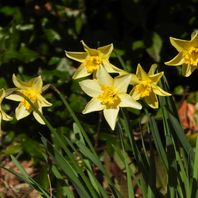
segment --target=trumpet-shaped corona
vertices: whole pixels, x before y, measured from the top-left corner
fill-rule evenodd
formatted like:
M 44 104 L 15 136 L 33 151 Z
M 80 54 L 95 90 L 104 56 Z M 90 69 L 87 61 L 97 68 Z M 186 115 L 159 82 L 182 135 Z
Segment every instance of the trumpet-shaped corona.
M 85 66 L 88 72 L 89 73 L 93 73 L 97 71 L 99 67 L 102 62 L 102 60 L 100 56 L 88 56 L 85 60 L 83 64 L 84 68 Z
M 192 47 L 186 52 L 186 54 L 184 56 L 184 63 L 188 65 L 197 66 L 198 64 L 198 48 Z
M 101 86 L 102 94 L 98 96 L 98 98 L 101 102 L 101 104 L 106 106 L 106 108 L 116 108 L 119 104 L 121 101 L 118 95 L 117 96 L 117 91 L 113 88 L 109 86 Z
M 152 80 L 144 80 L 142 81 L 138 84 L 135 86 L 135 91 L 139 93 L 142 98 L 145 97 L 149 96 L 152 90 L 151 81 Z

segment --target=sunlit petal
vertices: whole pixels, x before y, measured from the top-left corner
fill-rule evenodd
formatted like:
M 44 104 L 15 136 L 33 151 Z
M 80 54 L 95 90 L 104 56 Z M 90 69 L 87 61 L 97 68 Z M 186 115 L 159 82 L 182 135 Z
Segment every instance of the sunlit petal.
M 95 97 L 99 95 L 100 93 L 101 95 L 101 86 L 99 85 L 97 80 L 84 80 L 80 82 L 79 83 L 79 84 L 82 90 L 88 95 L 92 97 Z
M 92 98 L 87 104 L 85 108 L 82 113 L 85 114 L 96 111 L 100 111 L 104 109 L 104 105 L 101 104 L 101 101 L 95 98 Z
M 130 84 L 134 85 L 139 83 L 140 82 L 138 78 L 135 74 L 131 74 L 131 79 Z
M 83 44 L 84 49 L 88 54 L 92 56 L 99 55 L 98 50 L 93 48 L 88 47 L 82 39 L 81 43 Z
M 119 110 L 119 108 L 114 108 L 116 109 L 104 109 L 103 113 L 105 118 L 107 122 L 113 131 L 115 128 L 115 126 Z
M 109 57 L 113 50 L 113 44 L 108 44 L 110 45 L 106 45 L 98 48 L 98 49 L 106 58 L 110 58 Z
M 11 100 L 16 101 L 20 101 L 24 98 L 23 97 L 16 94 L 12 94 L 8 96 L 5 98 Z
M 52 106 L 52 103 L 48 102 L 44 97 L 40 95 L 39 97 L 38 95 L 38 101 L 39 105 L 37 106 L 42 107 L 47 107 Z
M 131 97 L 135 100 L 139 100 L 141 96 L 141 94 L 134 89 L 136 88 L 133 88 L 130 93 Z
M 177 54 L 174 58 L 169 61 L 165 62 L 165 64 L 171 66 L 175 66 L 182 65 L 184 62 L 183 54 L 182 53 L 178 53 L 180 54 Z
M 139 80 L 147 80 L 148 78 L 148 76 L 146 72 L 145 72 L 140 64 L 138 64 L 136 72 L 136 76 L 137 76 Z
M 161 78 L 164 74 L 164 72 L 162 72 L 149 76 L 150 80 L 154 83 L 157 83 Z
M 198 31 L 197 31 L 193 34 L 192 38 L 191 43 L 192 41 L 192 46 L 195 46 L 193 47 L 198 48 Z
M 173 46 L 179 51 L 177 52 L 180 52 L 184 50 L 188 50 L 191 45 L 191 41 L 184 40 L 171 37 L 170 36 L 170 41 Z
M 126 74 L 128 75 L 119 76 L 115 78 L 114 79 L 114 87 L 116 87 L 116 89 L 117 89 L 119 93 L 124 93 L 126 92 L 128 87 L 131 80 L 131 76 L 130 74 Z
M 1 109 L 2 119 L 2 120 L 7 121 L 11 121 L 13 118 L 7 114 L 3 111 Z
M 79 67 L 75 72 L 72 78 L 75 79 L 81 78 L 84 77 L 91 75 L 92 74 L 88 72 L 86 68 L 87 67 L 85 67 L 82 65 L 79 66 Z
M 119 96 L 121 100 L 120 104 L 118 105 L 121 107 L 129 107 L 137 109 L 141 109 L 142 107 L 142 105 L 131 97 L 130 95 L 126 94 L 120 94 Z
M 41 76 L 39 76 L 34 78 L 33 78 L 29 81 L 31 81 L 31 86 L 32 84 L 31 88 L 37 90 L 35 91 L 41 92 L 43 84 L 43 82 Z
M 28 87 L 31 86 L 31 84 L 27 82 L 21 81 L 21 80 L 17 78 L 15 74 L 13 74 L 12 78 L 14 85 L 18 88 L 23 88 L 21 89 L 26 88 L 27 88 L 28 85 Z
M 67 57 L 71 59 L 82 63 L 84 61 L 88 54 L 87 52 L 74 52 L 66 51 L 65 53 Z
M 108 73 L 104 67 L 100 66 L 100 67 L 97 72 L 96 75 L 96 76 L 98 80 L 101 85 L 107 85 L 112 86 L 113 84 L 113 79 Z
M 16 119 L 19 120 L 29 115 L 30 113 L 30 112 L 26 110 L 25 106 L 24 106 L 21 102 L 15 110 Z
M 157 109 L 159 105 L 158 102 L 157 96 L 152 92 L 151 92 L 149 96 L 144 98 L 145 102 L 152 108 Z
M 36 111 L 33 111 L 33 115 L 34 117 L 40 124 L 45 125 L 45 122 L 44 121 Z M 39 113 L 40 111 L 42 115 L 42 109 L 41 108 L 37 109 L 39 110 Z
M 171 94 L 165 91 L 158 86 L 156 85 L 151 88 L 153 88 L 153 92 L 158 95 L 163 96 L 171 96 Z

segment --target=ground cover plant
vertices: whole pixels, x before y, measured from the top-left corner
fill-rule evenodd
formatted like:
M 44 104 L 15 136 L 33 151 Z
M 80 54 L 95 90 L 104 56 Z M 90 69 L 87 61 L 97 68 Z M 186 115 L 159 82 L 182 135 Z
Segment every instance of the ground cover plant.
M 22 0 L 16 3 L 12 1 L 1 1 L 0 6 L 0 118 L 0 197 L 80 197 L 84 198 L 111 197 L 197 197 L 198 179 L 197 98 L 198 34 L 196 13 L 197 1 L 165 1 L 107 0 L 102 5 L 100 0 L 87 1 L 83 0 L 70 1 L 66 0 L 54 2 L 50 1 Z

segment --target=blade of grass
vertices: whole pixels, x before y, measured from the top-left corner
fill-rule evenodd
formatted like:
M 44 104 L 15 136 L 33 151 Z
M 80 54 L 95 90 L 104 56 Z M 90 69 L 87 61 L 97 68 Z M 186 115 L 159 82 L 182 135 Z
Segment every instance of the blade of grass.
M 129 167 L 129 163 L 128 159 L 127 161 L 128 157 L 126 153 L 124 144 L 123 139 L 123 132 L 119 123 L 118 124 L 119 129 L 118 129 L 120 140 L 121 141 L 122 153 L 123 157 L 126 170 L 127 177 L 127 181 L 128 197 L 130 198 L 134 198 L 135 196 L 133 188 L 132 180 L 132 176 L 131 169 Z
M 13 162 L 19 170 L 20 172 L 20 174 L 19 174 L 14 171 L 13 171 L 6 169 L 7 170 L 13 174 L 20 178 L 31 186 L 37 190 L 44 196 L 47 198 L 51 198 L 48 192 L 45 192 L 47 191 L 43 189 L 35 180 L 31 178 L 23 167 L 14 156 L 11 155 L 11 158 Z

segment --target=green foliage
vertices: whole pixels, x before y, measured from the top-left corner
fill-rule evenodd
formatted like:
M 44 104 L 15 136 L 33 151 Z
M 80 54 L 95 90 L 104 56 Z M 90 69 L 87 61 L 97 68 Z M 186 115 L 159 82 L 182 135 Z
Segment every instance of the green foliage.
M 197 197 L 198 173 L 197 165 L 198 157 L 198 142 L 197 135 L 186 138 L 186 132 L 183 128 L 177 114 L 177 108 L 180 100 L 186 99 L 197 106 L 198 102 L 197 87 L 197 71 L 188 79 L 181 77 L 181 70 L 164 66 L 164 62 L 173 57 L 175 52 L 169 45 L 169 37 L 190 38 L 191 33 L 197 28 L 197 0 L 156 1 L 130 0 L 107 0 L 103 2 L 96 0 L 89 1 L 85 0 L 36 1 L 28 0 L 14 2 L 3 0 L 0 5 L 0 88 L 13 87 L 12 74 L 20 75 L 23 81 L 35 76 L 41 75 L 45 85 L 51 85 L 45 91 L 45 98 L 54 105 L 50 108 L 43 110 L 46 125 L 39 125 L 32 116 L 19 121 L 14 118 L 11 122 L 2 122 L 3 135 L 0 139 L 0 168 L 12 173 L 35 189 L 44 197 L 76 197 L 89 198 L 128 197 L 132 198 L 138 195 L 144 197 Z M 82 92 L 77 81 L 72 81 L 72 74 L 80 64 L 65 57 L 65 51 L 82 51 L 81 39 L 93 48 L 112 43 L 114 44 L 114 50 L 109 60 L 118 67 L 134 73 L 138 62 L 145 66 L 147 72 L 147 67 L 154 63 L 159 63 L 158 71 L 164 71 L 166 78 L 162 79 L 160 85 L 163 89 L 173 93 L 173 97 L 159 97 L 160 105 L 159 110 L 152 110 L 142 102 L 144 109 L 140 111 L 132 109 L 125 109 L 120 112 L 115 132 L 111 131 L 100 113 L 94 113 L 85 116 L 81 113 L 87 102 L 87 98 Z M 21 164 L 24 160 L 32 160 L 36 171 L 32 178 Z M 10 115 L 14 116 L 14 103 L 10 101 L 3 102 L 2 107 Z M 9 157 L 20 171 L 18 172 L 7 168 L 3 162 Z M 5 195 L 0 190 L 0 197 Z M 198 117 L 196 111 L 195 120 Z

